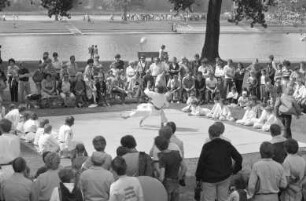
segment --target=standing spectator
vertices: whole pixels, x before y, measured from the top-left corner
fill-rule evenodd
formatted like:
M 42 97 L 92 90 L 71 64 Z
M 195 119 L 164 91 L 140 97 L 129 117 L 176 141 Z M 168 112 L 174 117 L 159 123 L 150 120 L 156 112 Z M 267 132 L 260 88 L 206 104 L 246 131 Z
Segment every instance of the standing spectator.
M 274 80 L 276 68 L 276 65 L 275 68 L 271 66 L 273 65 L 270 63 L 267 64 L 267 69 L 266 70 L 267 74 L 270 79 L 272 83 L 272 86 L 274 84 Z
M 179 75 L 180 70 L 180 66 L 177 61 L 177 58 L 175 57 L 173 57 L 172 61 L 170 63 L 169 68 L 169 72 L 170 78 L 173 78 L 174 75 Z
M 95 45 L 93 50 L 94 56 L 100 55 L 99 54 L 98 47 L 99 46 Z
M 266 93 L 265 89 L 266 87 L 266 83 L 269 78 L 267 74 L 265 69 L 262 69 L 261 72 L 260 81 L 259 85 L 260 83 L 260 99 L 263 103 L 265 101 Z
M 141 56 L 138 63 L 137 64 L 136 68 L 136 72 L 139 72 L 142 78 L 144 76 L 146 71 L 149 70 L 149 66 L 150 68 L 149 64 L 146 60 L 145 56 Z
M 269 61 L 271 65 L 272 68 L 276 70 L 277 68 L 276 64 L 274 60 L 274 55 L 270 55 L 269 57 Z
M 105 152 L 106 142 L 105 138 L 102 136 L 97 136 L 93 139 L 92 143 L 96 152 L 99 152 L 103 154 L 103 164 L 100 165 L 104 168 L 104 169 L 109 170 L 111 165 L 112 157 L 108 154 Z M 92 165 L 92 160 L 88 159 L 84 164 L 83 167 L 85 170 L 90 168 Z
M 127 166 L 126 162 L 123 157 L 118 156 L 112 161 L 111 165 L 112 171 L 116 180 L 115 182 L 111 184 L 110 188 L 110 192 L 109 201 L 118 201 L 127 200 L 144 201 L 144 197 L 141 185 L 139 181 L 136 177 L 133 177 L 127 176 L 126 172 L 127 170 Z
M 277 162 L 281 164 L 282 164 L 287 155 L 285 149 L 284 144 L 287 139 L 285 137 L 281 136 L 281 127 L 277 124 L 272 124 L 270 127 L 270 131 L 272 138 L 273 139 L 269 142 L 273 145 L 274 151 L 274 155 L 272 159 Z
M 32 181 L 25 177 L 24 174 L 26 170 L 27 166 L 26 162 L 22 157 L 18 157 L 12 162 L 12 166 L 14 170 L 14 174 L 9 178 L 5 181 L 1 187 L 2 194 L 3 196 L 3 200 L 10 201 L 30 201 L 32 197 L 32 185 L 33 185 Z
M 126 135 L 121 138 L 121 146 L 128 149 L 127 150 L 128 152 L 122 156 L 126 163 L 127 164 L 126 175 L 131 176 L 153 176 L 153 169 L 151 157 L 144 152 L 138 152 L 136 148 L 137 144 L 135 138 L 131 135 Z
M 235 67 L 233 65 L 233 61 L 230 59 L 229 59 L 226 66 L 224 66 L 224 76 L 225 74 L 224 89 L 225 89 L 224 93 L 227 94 L 228 92 L 234 84 L 235 71 Z M 225 94 L 224 96 L 226 96 Z
M 24 67 L 23 63 L 21 61 L 20 66 L 20 68 L 18 72 L 19 76 L 19 80 L 20 94 L 20 102 L 23 103 L 26 96 L 31 93 L 30 85 L 29 81 L 30 73 L 28 69 Z
M 180 69 L 179 76 L 180 74 L 180 79 L 182 80 L 187 74 L 190 70 L 188 61 L 186 57 L 183 57 L 181 62 L 179 63 Z
M 304 80 L 305 83 L 306 79 L 306 66 L 305 62 L 300 62 L 300 67 L 299 71 L 303 80 Z
M 110 191 L 110 187 L 114 180 L 113 176 L 111 172 L 103 168 L 103 164 L 104 164 L 106 159 L 106 155 L 104 153 L 98 152 L 94 152 L 91 157 L 92 166 L 88 169 L 81 173 L 80 178 L 80 188 L 82 192 L 85 201 L 108 201 L 109 199 Z
M 285 177 L 286 175 L 288 185 L 285 191 L 282 192 L 281 197 L 281 201 L 287 201 L 291 200 L 298 201 L 302 200 L 302 184 L 305 180 L 305 170 L 306 164 L 304 158 L 298 155 L 298 152 L 299 146 L 297 141 L 293 139 L 288 139 L 285 143 L 285 148 L 288 155 L 285 159 L 283 165 L 285 172 Z
M 83 198 L 82 193 L 77 184 L 77 180 L 74 172 L 73 169 L 69 168 L 63 168 L 65 169 L 61 169 L 58 173 L 60 180 L 59 186 L 54 188 L 53 193 L 52 191 L 51 197 L 49 201 L 64 201 L 68 200 L 79 201 L 83 201 Z
M 18 74 L 19 68 L 16 64 L 15 60 L 12 57 L 8 62 L 9 64 L 7 72 L 8 81 L 11 98 L 11 101 L 14 102 L 18 102 Z
M 166 71 L 164 71 L 156 77 L 155 83 L 155 87 L 159 87 L 159 86 L 164 88 L 165 90 L 167 86 Z
M 285 91 L 286 87 L 287 88 L 289 81 L 289 80 L 291 73 L 290 69 L 291 67 L 291 62 L 287 60 L 284 60 L 283 62 L 282 75 L 281 82 L 283 91 Z
M 191 92 L 194 91 L 195 87 L 195 80 L 192 75 L 192 72 L 190 71 L 186 73 L 188 74 L 183 78 L 182 83 L 182 101 L 185 102 L 186 102 L 186 101 L 189 97 Z
M 207 77 L 205 81 L 206 89 L 206 98 L 208 103 L 212 101 L 213 101 L 217 87 L 217 82 L 218 82 L 216 78 L 215 78 L 213 73 L 211 73 L 208 79 Z
M 254 201 L 279 201 L 278 194 L 280 192 L 280 188 L 286 188 L 287 184 L 285 172 L 282 166 L 278 163 L 272 160 L 273 155 L 274 153 L 272 144 L 268 142 L 263 142 L 260 147 L 260 154 L 262 159 L 254 164 L 252 168 L 248 185 L 248 189 L 249 193 L 253 198 Z
M 120 54 L 116 54 L 114 59 L 116 60 L 112 63 L 110 68 L 113 68 L 119 71 L 123 71 L 124 69 L 124 63 L 121 59 L 121 55 Z
M 2 185 L 2 182 L 7 179 L 13 174 L 13 170 L 11 165 L 10 163 L 18 157 L 20 156 L 20 138 L 15 135 L 9 133 L 13 124 L 10 121 L 6 119 L 2 119 L 1 121 L 0 119 L 0 130 L 2 134 L 0 137 L 0 185 Z
M 250 95 L 258 97 L 257 96 L 258 92 L 258 88 L 259 82 L 256 76 L 256 72 L 255 71 L 251 71 L 250 73 L 250 77 L 247 79 L 248 89 L 249 93 L 250 91 Z
M 58 152 L 60 149 L 59 145 L 56 139 L 53 137 L 52 132 L 52 126 L 48 124 L 47 123 L 44 127 L 44 133 L 40 138 L 38 144 L 39 148 L 39 152 L 42 153 L 47 152 L 45 151 L 54 152 Z
M 71 103 L 75 103 L 75 96 L 72 92 L 72 85 L 70 81 L 69 80 L 69 75 L 67 74 L 66 73 L 63 77 L 63 79 L 59 81 L 57 88 L 58 88 L 59 93 L 61 97 L 64 101 L 65 108 L 66 107 L 71 106 Z
M 4 72 L 0 69 L 0 97 L 3 101 L 5 97 L 4 96 L 4 91 L 7 87 L 7 79 Z
M 63 64 L 62 61 L 60 61 L 58 57 L 58 53 L 56 52 L 55 52 L 53 54 L 53 59 L 52 64 L 56 71 L 56 79 L 59 79 L 60 77 L 60 72 L 62 68 Z
M 237 66 L 237 69 L 236 69 L 234 78 L 235 84 L 238 94 L 241 94 L 242 92 L 242 88 L 245 72 L 245 70 L 243 64 L 239 62 Z
M 300 107 L 295 99 L 294 100 L 293 94 L 293 90 L 291 87 L 287 87 L 285 92 L 277 101 L 275 105 L 276 114 L 280 119 L 282 123 L 284 126 L 284 137 L 288 138 L 292 138 L 291 128 L 292 116 L 293 115 L 294 115 L 298 118 L 299 118 L 301 114 L 301 110 Z
M 196 180 L 199 182 L 203 182 L 203 195 L 204 201 L 213 201 L 217 199 L 219 201 L 226 201 L 228 197 L 228 191 L 230 183 L 231 174 L 235 174 L 241 170 L 242 166 L 242 157 L 233 145 L 229 142 L 220 138 L 220 136 L 222 133 L 219 124 L 214 124 L 209 127 L 209 137 L 211 141 L 204 144 L 201 153 L 198 163 L 196 171 Z M 232 162 L 232 158 L 235 162 L 234 167 Z
M 73 83 L 76 81 L 76 75 L 79 71 L 78 66 L 75 60 L 76 60 L 74 55 L 73 55 L 71 56 L 70 57 L 70 63 L 69 61 L 66 65 L 69 67 L 67 69 L 69 76 L 70 81 Z
M 37 94 L 41 94 L 42 83 L 41 85 L 43 78 L 44 80 L 44 76 L 43 67 L 39 65 L 37 71 L 36 69 L 32 77 L 34 83 L 35 83 Z
M 48 170 L 44 173 L 38 176 L 34 183 L 32 191 L 33 197 L 32 201 L 49 201 L 51 197 L 53 191 L 55 187 L 58 187 L 60 183 L 60 179 L 58 174 L 60 162 L 60 158 L 58 154 L 56 153 L 48 153 L 45 159 L 45 163 Z
M 224 75 L 225 77 L 224 73 L 224 69 L 222 63 L 222 62 L 218 57 L 216 60 L 215 75 L 215 76 L 217 79 L 221 79 L 222 81 L 223 83 L 224 81 Z
M 15 132 L 17 128 L 18 123 L 19 123 L 21 118 L 20 118 L 26 110 L 26 107 L 23 105 L 19 105 L 18 108 L 15 108 L 11 110 L 5 115 L 5 119 L 9 120 L 11 123 L 12 124 L 9 131 L 7 132 Z
M 196 96 L 199 101 L 199 103 L 200 105 L 204 103 L 205 101 L 205 91 L 206 87 L 205 80 L 203 77 L 202 72 L 197 72 L 196 76 L 195 85 Z
M 195 54 L 194 57 L 194 59 L 191 63 L 191 70 L 193 73 L 193 75 L 196 75 L 198 71 L 198 69 L 201 65 L 200 56 L 199 54 Z
M 151 76 L 152 75 L 154 79 L 155 81 L 156 79 L 156 77 L 160 74 L 165 71 L 164 67 L 162 63 L 159 58 L 155 58 L 154 61 L 154 63 L 150 65 Z
M 208 61 L 205 57 L 201 62 L 201 66 L 199 66 L 198 71 L 198 72 L 202 72 L 202 74 L 205 79 L 209 77 L 209 75 L 212 71 L 210 70 L 212 70 L 210 64 L 209 66 Z
M 165 52 L 166 46 L 164 45 L 162 45 L 160 50 L 159 51 L 159 59 L 162 61 L 164 61 L 166 57 L 168 57 L 166 50 Z
M 175 136 L 176 128 L 177 130 L 176 125 L 174 122 L 167 122 L 166 126 L 170 127 L 172 131 L 172 136 L 171 134 L 170 142 L 176 144 L 179 148 L 182 154 L 183 159 L 184 157 L 184 146 L 183 141 L 178 138 L 176 134 Z
M 155 139 L 155 144 L 157 148 L 161 151 L 159 154 L 159 179 L 164 185 L 167 191 L 168 195 L 168 200 L 173 201 L 178 201 L 179 199 L 179 180 L 181 180 L 186 171 L 186 168 L 179 152 L 177 151 L 172 151 L 168 149 L 169 143 L 169 142 L 165 137 L 161 136 L 157 136 Z
M 58 139 L 61 153 L 62 156 L 71 156 L 71 152 L 75 149 L 76 144 L 73 140 L 74 135 L 73 134 L 72 127 L 74 124 L 74 117 L 72 116 L 70 116 L 65 119 L 65 124 L 60 127 L 58 135 Z

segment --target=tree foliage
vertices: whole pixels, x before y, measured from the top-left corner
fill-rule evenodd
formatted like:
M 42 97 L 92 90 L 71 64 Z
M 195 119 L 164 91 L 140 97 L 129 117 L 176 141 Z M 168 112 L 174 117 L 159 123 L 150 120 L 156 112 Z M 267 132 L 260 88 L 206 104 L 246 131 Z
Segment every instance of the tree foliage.
M 0 0 L 0 11 L 1 11 L 6 7 L 10 6 L 10 1 L 8 0 Z
M 70 10 L 71 10 L 73 6 L 74 2 L 74 0 L 41 0 L 41 6 L 46 9 L 48 10 L 48 15 L 50 18 L 54 15 L 56 18 L 57 20 L 58 16 L 63 16 L 70 17 L 69 9 Z

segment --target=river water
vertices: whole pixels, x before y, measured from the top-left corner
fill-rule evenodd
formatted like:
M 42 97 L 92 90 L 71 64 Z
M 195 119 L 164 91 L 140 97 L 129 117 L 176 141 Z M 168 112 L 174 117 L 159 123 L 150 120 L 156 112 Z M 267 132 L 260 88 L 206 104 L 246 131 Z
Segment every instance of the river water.
M 99 50 L 99 54 L 102 60 L 112 60 L 115 54 L 120 53 L 124 60 L 136 60 L 138 51 L 158 51 L 161 44 L 165 44 L 170 57 L 175 56 L 179 58 L 185 57 L 192 58 L 195 53 L 200 53 L 203 45 L 204 38 L 204 34 L 111 34 L 105 34 L 103 35 L 82 35 L 78 36 L 70 35 L 44 35 L 22 36 L 0 36 L 0 45 L 2 45 L 2 58 L 5 60 L 12 57 L 18 60 L 38 60 L 42 57 L 42 53 L 46 51 L 51 53 L 55 51 L 58 52 L 62 60 L 68 60 L 70 55 L 75 55 L 78 60 L 86 60 L 88 57 L 88 47 L 93 44 L 98 45 Z M 266 60 L 270 54 L 274 54 L 277 60 L 288 59 L 294 61 L 306 60 L 306 42 L 301 42 L 299 34 L 293 34 L 253 33 L 251 34 L 221 34 L 220 39 L 220 56 L 224 59 L 232 58 L 235 61 L 250 61 L 257 57 L 261 60 Z M 145 43 L 139 44 L 142 37 L 146 38 Z

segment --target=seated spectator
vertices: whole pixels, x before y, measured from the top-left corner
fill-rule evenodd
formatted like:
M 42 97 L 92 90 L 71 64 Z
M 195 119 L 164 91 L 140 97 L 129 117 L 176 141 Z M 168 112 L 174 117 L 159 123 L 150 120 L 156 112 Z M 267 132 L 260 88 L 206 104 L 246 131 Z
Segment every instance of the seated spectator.
M 104 168 L 103 169 L 103 165 L 106 161 L 106 154 L 98 151 L 92 154 L 91 159 L 92 166 L 88 169 L 81 173 L 80 178 L 80 188 L 82 192 L 85 201 L 95 201 L 97 200 L 102 201 L 108 201 L 109 199 L 110 191 L 110 187 L 114 180 L 112 173 Z
M 33 200 L 45 201 L 50 200 L 54 188 L 58 187 L 60 182 L 60 179 L 58 174 L 60 162 L 60 158 L 58 154 L 56 153 L 48 153 L 45 159 L 45 163 L 48 170 L 44 173 L 38 176 L 34 183 L 32 191 L 33 196 Z
M 184 146 L 183 141 L 178 138 L 176 134 L 175 136 L 175 133 L 177 129 L 176 124 L 173 122 L 167 122 L 166 126 L 170 127 L 172 131 L 172 136 L 171 134 L 170 142 L 174 143 L 179 147 L 183 157 L 184 157 Z
M 286 175 L 282 165 L 272 160 L 273 155 L 274 153 L 272 144 L 268 142 L 263 142 L 260 147 L 260 154 L 262 159 L 254 164 L 252 168 L 249 180 L 248 187 L 248 191 L 250 195 L 254 201 L 279 201 L 278 195 L 280 191 L 280 188 L 285 189 L 287 185 Z
M 186 102 L 189 97 L 191 94 L 191 92 L 195 90 L 195 80 L 192 75 L 192 71 L 188 71 L 186 76 L 182 79 L 182 101 L 185 102 Z
M 298 155 L 299 146 L 297 141 L 293 139 L 288 139 L 285 143 L 285 149 L 287 153 L 288 154 L 283 163 L 283 165 L 285 172 L 285 177 L 286 175 L 288 185 L 285 191 L 282 192 L 280 199 L 281 201 L 296 200 L 302 200 L 302 184 L 304 183 L 305 179 L 305 171 L 306 163 L 304 158 Z
M 285 150 L 284 143 L 287 139 L 281 135 L 281 130 L 282 132 L 280 125 L 276 124 L 272 124 L 270 127 L 270 131 L 272 138 L 273 139 L 269 142 L 272 143 L 274 150 L 274 155 L 272 159 L 277 162 L 281 164 L 282 164 L 287 155 Z
M 139 181 L 136 177 L 127 176 L 127 165 L 125 159 L 122 157 L 118 156 L 112 161 L 111 166 L 112 170 L 114 174 L 114 176 L 116 180 L 115 182 L 111 184 L 110 188 L 109 197 L 109 201 L 117 201 L 130 199 L 131 200 L 144 201 L 144 197 L 143 192 L 141 185 Z M 125 198 L 128 196 L 130 198 Z
M 71 152 L 75 149 L 76 143 L 77 142 L 73 141 L 73 136 L 74 138 L 73 132 L 71 127 L 74 125 L 74 117 L 72 116 L 65 118 L 65 124 L 60 127 L 58 135 L 58 141 L 60 148 L 60 155 L 63 157 L 71 157 Z
M 278 122 L 280 123 L 277 118 L 273 111 L 275 109 L 271 106 L 268 106 L 263 109 L 261 116 L 257 119 L 256 117 L 253 121 L 254 123 L 253 127 L 256 129 L 261 129 L 266 132 L 268 132 L 270 130 L 270 126 L 273 124 L 277 124 Z
M 77 144 L 75 149 L 73 150 L 71 159 L 72 167 L 73 168 L 77 171 L 80 171 L 83 165 L 88 158 L 88 154 L 84 145 L 85 144 L 80 143 L 78 144 Z
M 20 117 L 20 121 L 18 122 L 16 130 L 18 135 L 23 135 L 24 133 L 24 123 L 30 119 L 31 113 L 30 111 L 25 111 Z
M 52 126 L 48 124 L 47 123 L 44 127 L 44 133 L 40 138 L 38 143 L 39 147 L 39 152 L 42 153 L 47 152 L 45 151 L 54 152 L 58 152 L 60 149 L 59 145 L 56 139 L 51 135 L 52 131 Z
M 161 151 L 159 154 L 159 169 L 158 167 L 159 173 L 159 179 L 164 185 L 167 191 L 168 195 L 168 200 L 179 200 L 179 180 L 181 180 L 185 174 L 186 172 L 186 168 L 182 158 L 179 152 L 177 151 L 172 151 L 168 149 L 169 143 L 169 142 L 166 138 L 161 136 L 157 136 L 155 139 L 155 146 Z
M 52 152 L 47 151 L 42 154 L 42 159 L 44 164 L 45 165 L 39 168 L 38 169 L 34 177 L 35 178 L 36 178 L 41 174 L 45 173 L 48 169 L 46 165 L 46 156 L 50 153 Z
M 217 87 L 217 80 L 214 76 L 212 72 L 207 79 L 206 77 L 206 82 L 205 80 L 206 86 L 206 98 L 208 103 L 214 100 L 212 99 L 214 98 Z
M 9 120 L 12 124 L 11 126 L 11 130 L 12 132 L 16 132 L 17 126 L 20 121 L 20 118 L 26 110 L 26 107 L 23 105 L 19 105 L 18 108 L 15 108 L 11 110 L 5 115 L 5 119 Z
M 70 81 L 69 80 L 69 76 L 70 75 L 66 74 L 62 77 L 64 78 L 58 83 L 58 90 L 62 99 L 64 100 L 64 105 L 67 107 L 72 105 L 71 102 L 74 102 L 75 98 L 75 96 L 72 92 L 72 85 Z
M 277 93 L 276 94 L 276 89 L 272 84 L 272 82 L 269 78 L 267 81 L 266 79 L 265 91 L 265 95 L 263 101 L 264 103 L 268 103 L 270 105 L 274 105 L 276 101 Z
M 136 94 L 133 96 L 137 99 L 137 103 L 140 103 L 141 98 L 143 101 L 144 95 L 144 89 L 142 88 L 143 84 L 143 79 L 141 78 L 141 74 L 138 72 L 136 73 L 135 84 L 133 88 L 133 94 Z
M 175 74 L 168 82 L 167 87 L 170 93 L 170 101 L 171 103 L 175 102 L 180 103 L 180 97 L 181 83 L 179 79 L 178 80 L 178 75 Z
M 238 106 L 242 107 L 242 108 L 246 107 L 249 101 L 249 97 L 248 96 L 247 97 L 248 93 L 245 89 L 244 91 L 243 89 L 242 94 L 238 99 Z
M 121 59 L 121 55 L 120 54 L 116 54 L 114 58 L 116 60 L 111 64 L 110 68 L 113 68 L 117 70 L 124 70 L 124 63 Z
M 152 90 L 154 89 L 154 85 L 155 81 L 154 83 L 154 78 L 151 74 L 151 71 L 149 70 L 147 70 L 146 73 L 143 78 L 143 89 L 144 89 L 148 88 Z M 149 87 L 148 86 L 149 84 Z
M 126 175 L 131 176 L 153 176 L 153 164 L 151 159 L 149 155 L 148 155 L 144 152 L 139 152 L 136 150 L 136 146 L 137 146 L 135 138 L 131 135 L 126 135 L 121 138 L 121 146 L 127 148 L 127 153 L 123 155 L 122 156 L 127 164 Z
M 210 113 L 207 114 L 207 117 L 222 121 L 233 121 L 235 120 L 232 116 L 230 109 L 225 104 L 225 103 L 224 99 L 216 99 L 216 102 L 213 108 Z
M 127 90 L 130 92 L 132 92 L 133 89 L 135 84 L 136 72 L 135 68 L 136 64 L 136 62 L 135 61 L 131 61 L 130 60 L 129 65 L 126 69 L 127 83 Z
M 37 114 L 33 112 L 30 113 L 30 118 L 26 121 L 25 122 L 23 125 L 24 136 L 23 137 L 25 141 L 29 143 L 33 143 L 35 138 L 36 133 L 39 123 Z
M 305 84 L 303 79 L 299 78 L 298 77 L 296 84 L 295 91 L 293 95 L 293 96 L 297 101 L 301 108 L 303 108 L 304 111 L 306 111 L 306 88 L 304 84 Z
M 104 73 L 99 75 L 98 74 L 98 79 L 96 83 L 95 82 L 95 86 L 97 90 L 97 102 L 103 106 L 110 106 L 110 105 L 107 100 L 106 98 L 108 94 L 106 81 L 105 78 Z
M 39 124 L 36 131 L 34 141 L 34 145 L 37 146 L 38 146 L 38 143 L 40 138 L 43 134 L 44 132 L 44 126 L 47 124 L 49 124 L 49 119 L 41 119 L 39 122 Z
M 56 92 L 55 85 L 56 87 L 55 81 L 56 80 L 52 79 L 52 75 L 48 73 L 46 75 L 45 73 L 45 78 L 42 82 L 41 85 L 42 83 L 42 87 L 41 94 L 43 99 L 46 98 L 48 98 L 56 96 Z
M 205 91 L 206 87 L 205 80 L 202 74 L 202 72 L 199 72 L 195 75 L 197 76 L 195 81 L 195 85 L 196 97 L 198 98 L 200 106 L 201 105 L 205 102 Z
M 200 107 L 199 102 L 195 101 L 197 102 L 193 102 L 193 104 L 191 104 L 191 112 L 188 114 L 191 116 L 207 116 L 211 111 L 210 109 L 206 108 L 204 108 Z
M 233 86 L 231 89 L 232 90 L 228 93 L 226 98 L 227 100 L 230 104 L 235 104 L 235 106 L 238 102 L 238 97 L 239 95 L 237 91 L 236 87 Z
M 10 201 L 15 201 L 13 200 L 20 201 L 27 201 L 31 200 L 32 196 L 32 185 L 33 185 L 32 181 L 25 177 L 24 174 L 26 170 L 27 164 L 25 160 L 21 157 L 18 157 L 12 162 L 12 166 L 14 170 L 14 174 L 4 182 L 1 186 L 1 190 L 3 198 L 3 200 Z
M 33 73 L 32 79 L 35 84 L 36 88 L 37 94 L 41 94 L 41 82 L 43 81 L 44 77 L 43 67 L 41 66 L 39 66 L 37 70 Z
M 97 151 L 95 152 L 101 152 L 104 156 L 104 160 L 102 166 L 104 169 L 109 170 L 111 165 L 112 157 L 108 154 L 105 152 L 106 142 L 105 138 L 102 136 L 96 136 L 93 140 L 92 142 L 95 150 Z M 85 170 L 90 168 L 92 165 L 92 160 L 89 158 L 83 165 L 83 169 Z
M 216 97 L 217 96 L 224 99 L 226 98 L 227 89 L 226 91 L 224 84 L 221 79 L 217 79 L 217 83 L 215 92 L 214 96 Z
M 258 106 L 256 102 L 257 98 L 254 96 L 252 96 L 251 99 L 245 109 L 246 110 L 242 119 L 236 121 L 237 124 L 239 124 L 247 126 L 253 126 L 254 122 L 252 120 L 258 116 Z
M 127 95 L 127 93 L 124 88 L 120 87 L 119 78 L 121 76 L 117 76 L 115 77 L 112 73 L 109 78 L 108 78 L 110 82 L 110 90 L 111 94 L 117 95 L 120 96 L 121 102 L 124 103 L 125 101 L 125 99 Z
M 69 168 L 64 168 L 59 171 L 58 174 L 60 181 L 59 186 L 54 188 L 54 189 L 51 195 L 50 201 L 62 201 L 66 200 L 83 201 L 83 198 L 82 193 L 78 186 L 76 182 L 77 181 L 73 169 Z
M 195 95 L 195 93 L 196 92 L 192 91 L 186 102 L 187 106 L 183 108 L 182 109 L 183 112 L 187 112 L 187 113 L 191 112 L 191 108 L 193 104 L 198 104 L 198 100 Z
M 78 72 L 76 75 L 76 80 L 73 86 L 72 90 L 76 98 L 76 101 L 77 107 L 84 107 L 86 103 L 87 98 L 86 95 L 86 85 L 83 79 L 83 76 L 81 72 Z

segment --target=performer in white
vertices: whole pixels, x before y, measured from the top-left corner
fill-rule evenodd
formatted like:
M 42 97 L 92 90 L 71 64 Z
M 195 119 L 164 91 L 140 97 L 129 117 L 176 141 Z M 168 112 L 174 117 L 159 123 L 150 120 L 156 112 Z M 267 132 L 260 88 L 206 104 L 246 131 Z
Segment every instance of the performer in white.
M 65 118 L 65 124 L 60 127 L 58 137 L 58 141 L 60 148 L 60 154 L 62 157 L 66 157 L 70 156 L 72 150 L 74 150 L 76 146 L 76 142 L 73 139 L 74 135 L 71 127 L 74 125 L 74 117 L 72 116 Z
M 156 115 L 161 117 L 161 126 L 163 126 L 166 122 L 167 124 L 167 119 L 165 115 L 164 108 L 169 106 L 169 102 L 167 100 L 167 94 L 163 93 L 164 91 L 164 87 L 158 86 L 156 86 L 155 91 L 150 91 L 149 88 L 145 89 L 144 93 L 150 98 L 149 102 L 138 105 L 136 110 L 133 111 L 126 115 L 122 115 L 122 118 L 126 119 L 132 117 L 142 117 L 142 118 L 139 123 L 140 127 L 142 126 L 144 120 L 146 119 L 150 116 Z

